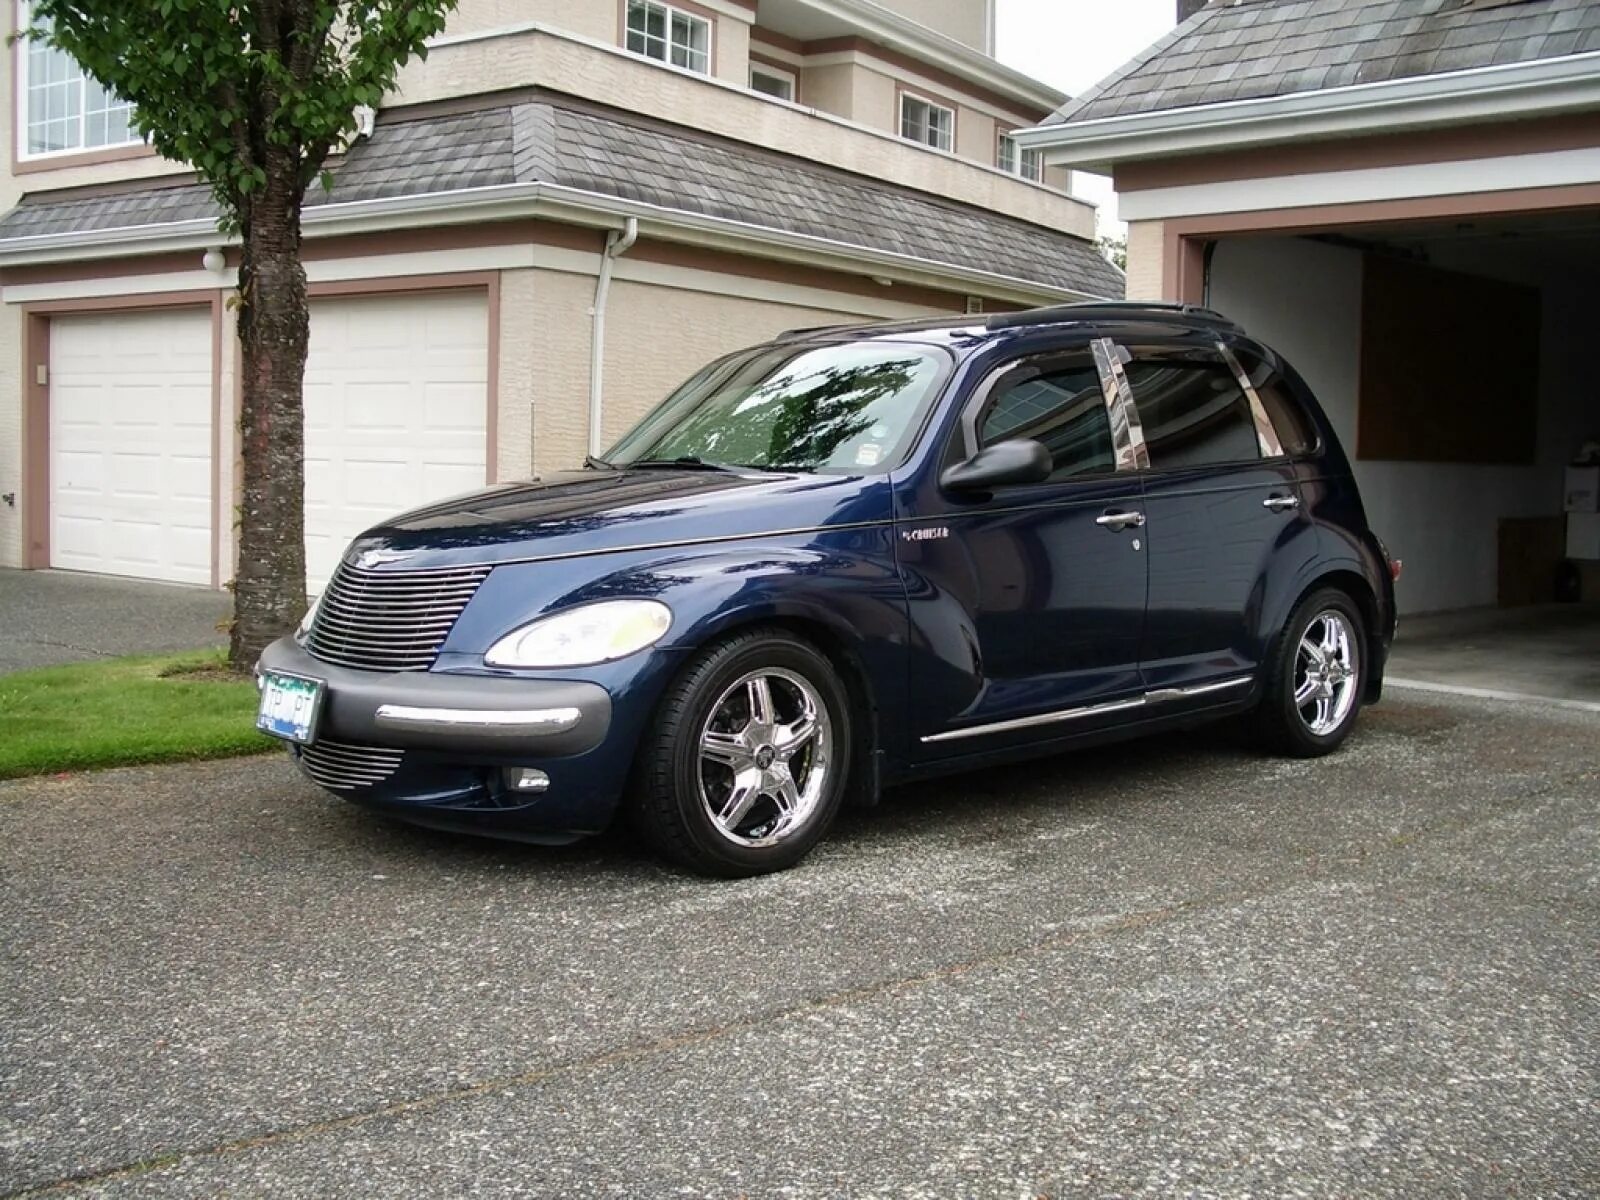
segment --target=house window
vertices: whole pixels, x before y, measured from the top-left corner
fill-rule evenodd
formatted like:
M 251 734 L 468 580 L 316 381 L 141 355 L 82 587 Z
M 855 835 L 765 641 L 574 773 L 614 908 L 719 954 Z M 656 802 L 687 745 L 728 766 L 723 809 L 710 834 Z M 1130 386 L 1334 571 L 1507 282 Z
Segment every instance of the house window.
M 628 0 L 626 46 L 630 51 L 673 66 L 703 74 L 710 74 L 711 22 L 705 18 L 653 0 Z
M 1043 169 L 1043 160 L 1041 151 L 1023 149 L 1011 135 L 1000 135 L 997 165 L 1001 170 L 1037 182 L 1042 181 Z
M 750 68 L 750 88 L 759 93 L 785 101 L 794 102 L 796 77 L 792 72 L 762 64 L 753 64 Z
M 131 124 L 133 107 L 88 77 L 70 55 L 39 40 L 30 40 L 19 45 L 19 93 L 23 101 L 22 124 L 25 130 L 23 158 L 135 144 L 141 140 Z M 27 28 L 30 18 L 26 5 L 19 8 L 19 28 Z
M 900 100 L 900 131 L 903 138 L 947 152 L 952 151 L 954 142 L 955 111 L 907 93 L 902 93 Z

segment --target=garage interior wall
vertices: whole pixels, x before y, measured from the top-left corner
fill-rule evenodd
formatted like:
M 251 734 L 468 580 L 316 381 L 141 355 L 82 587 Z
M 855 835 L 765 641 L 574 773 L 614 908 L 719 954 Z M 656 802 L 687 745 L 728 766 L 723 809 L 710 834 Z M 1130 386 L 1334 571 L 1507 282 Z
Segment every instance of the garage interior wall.
M 1562 511 L 1562 470 L 1585 436 L 1593 383 L 1585 380 L 1582 359 L 1600 316 L 1600 302 L 1575 278 L 1522 279 L 1544 285 L 1542 352 L 1536 463 L 1514 466 L 1354 460 L 1354 466 L 1372 526 L 1407 565 L 1397 598 L 1401 612 L 1424 612 L 1494 605 L 1497 598 L 1498 521 L 1503 517 L 1554 516 Z M 1347 451 L 1354 457 L 1360 359 L 1362 252 L 1300 238 L 1228 239 L 1217 245 L 1211 264 L 1209 302 L 1281 352 L 1304 376 L 1320 400 Z M 1468 248 L 1436 264 L 1458 270 L 1483 270 Z

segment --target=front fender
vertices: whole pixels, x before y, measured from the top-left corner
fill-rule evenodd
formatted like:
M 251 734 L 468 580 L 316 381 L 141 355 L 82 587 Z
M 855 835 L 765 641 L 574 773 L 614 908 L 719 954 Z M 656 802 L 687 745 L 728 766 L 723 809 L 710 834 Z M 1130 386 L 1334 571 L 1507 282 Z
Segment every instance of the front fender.
M 662 659 L 680 662 L 686 655 L 738 629 L 770 621 L 812 629 L 824 649 L 843 648 L 851 656 L 879 714 L 879 743 L 894 754 L 900 750 L 907 693 L 907 603 L 904 585 L 896 570 L 892 527 L 888 523 L 752 540 L 511 565 L 496 568 L 462 616 L 444 647 L 437 669 L 498 673 L 482 666 L 482 654 L 506 633 L 548 614 L 599 600 L 640 597 L 660 600 L 674 612 L 668 636 L 652 651 L 603 666 L 550 672 L 565 678 L 590 678 L 614 691 L 621 685 L 653 708 L 672 673 L 660 670 Z M 650 676 L 649 696 L 638 695 L 641 674 Z

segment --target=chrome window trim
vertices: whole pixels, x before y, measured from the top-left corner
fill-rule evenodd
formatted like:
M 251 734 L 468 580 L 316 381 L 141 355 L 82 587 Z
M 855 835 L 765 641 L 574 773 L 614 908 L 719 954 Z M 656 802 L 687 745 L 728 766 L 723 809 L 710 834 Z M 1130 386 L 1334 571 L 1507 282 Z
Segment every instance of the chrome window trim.
M 1153 689 L 1139 696 L 959 729 L 950 730 L 920 737 L 922 744 L 935 744 L 1050 725 L 1193 698 L 1246 686 L 1254 682 L 1253 676 L 1241 676 L 1205 684 L 1184 687 Z
M 1253 383 L 1237 358 L 1226 344 L 1217 342 L 1216 349 L 1242 388 L 1248 400 L 1262 458 L 1267 459 L 1281 458 L 1285 456 L 1280 437 L 1273 424 Z
M 1150 463 L 1140 418 L 1123 365 L 1122 350 L 1112 338 L 1099 338 L 1090 343 L 1101 378 L 1106 406 L 1111 425 L 1118 471 L 1144 471 L 1149 469 Z

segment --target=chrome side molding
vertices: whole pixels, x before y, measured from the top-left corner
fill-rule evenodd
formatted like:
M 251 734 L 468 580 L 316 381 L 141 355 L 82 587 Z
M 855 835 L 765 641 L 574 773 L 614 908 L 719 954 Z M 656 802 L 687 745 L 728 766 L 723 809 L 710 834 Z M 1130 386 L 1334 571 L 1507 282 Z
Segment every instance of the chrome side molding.
M 954 730 L 924 736 L 919 740 L 926 745 L 1044 726 L 1198 697 L 1248 686 L 1254 681 L 1253 676 L 1240 676 L 1225 680 L 1187 687 L 1155 689 L 1135 697 Z

